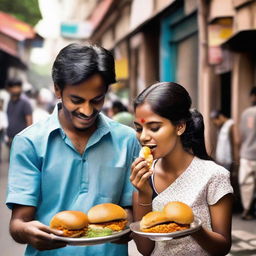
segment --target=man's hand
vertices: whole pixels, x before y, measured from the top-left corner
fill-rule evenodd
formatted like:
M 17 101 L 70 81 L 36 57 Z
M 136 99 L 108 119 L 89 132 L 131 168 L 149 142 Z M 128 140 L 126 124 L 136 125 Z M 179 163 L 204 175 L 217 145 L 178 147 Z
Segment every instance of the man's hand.
M 14 240 L 19 243 L 28 244 L 39 250 L 48 250 L 60 248 L 66 246 L 66 243 L 54 240 L 54 235 L 62 235 L 62 231 L 52 229 L 46 225 L 45 225 L 38 221 L 34 220 L 35 211 L 36 211 L 35 207 L 15 205 L 12 212 L 12 217 L 10 223 L 10 232 Z
M 22 228 L 23 232 L 21 234 L 23 238 L 27 243 L 31 245 L 38 250 L 42 251 L 43 250 L 49 250 L 54 249 L 61 248 L 66 246 L 66 243 L 54 240 L 54 235 L 62 235 L 62 231 L 52 229 L 45 225 L 37 221 L 31 221 L 29 222 L 23 222 L 21 225 L 24 227 Z

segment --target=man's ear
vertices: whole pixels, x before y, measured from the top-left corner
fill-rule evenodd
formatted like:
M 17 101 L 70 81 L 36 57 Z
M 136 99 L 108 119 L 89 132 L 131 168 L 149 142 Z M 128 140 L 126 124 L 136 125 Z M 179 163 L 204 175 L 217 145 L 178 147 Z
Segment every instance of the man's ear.
M 55 95 L 57 99 L 61 99 L 61 91 L 58 85 L 54 84 Z
M 183 134 L 186 128 L 186 123 L 184 122 L 182 122 L 176 126 L 177 135 L 180 136 Z

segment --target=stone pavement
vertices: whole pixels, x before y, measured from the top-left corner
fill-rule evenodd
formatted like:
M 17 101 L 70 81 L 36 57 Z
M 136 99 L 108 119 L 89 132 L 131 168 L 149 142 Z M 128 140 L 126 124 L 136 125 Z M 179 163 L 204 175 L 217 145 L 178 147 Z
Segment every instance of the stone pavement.
M 11 212 L 7 209 L 4 202 L 5 201 L 7 178 L 7 174 L 8 164 L 6 155 L 5 155 L 3 161 L 0 165 L 0 246 L 1 250 L 0 255 L 3 256 L 19 256 L 23 255 L 24 249 L 24 245 L 21 245 L 14 242 L 9 235 L 8 226 Z M 244 221 L 240 219 L 239 215 L 235 214 L 233 215 L 232 234 L 232 239 L 233 241 L 231 251 L 227 256 L 256 256 L 256 220 L 248 221 Z M 137 250 L 134 242 L 129 242 L 129 256 L 139 256 L 141 255 Z

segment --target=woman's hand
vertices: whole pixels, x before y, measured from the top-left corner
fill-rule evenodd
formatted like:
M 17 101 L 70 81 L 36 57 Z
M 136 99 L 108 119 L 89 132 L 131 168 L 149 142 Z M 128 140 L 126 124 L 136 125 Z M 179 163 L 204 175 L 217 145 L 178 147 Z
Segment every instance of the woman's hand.
M 148 180 L 153 173 L 149 168 L 148 164 L 145 160 L 144 158 L 140 157 L 136 159 L 135 160 L 131 167 L 131 173 L 130 180 L 133 185 L 139 192 L 139 193 L 148 194 L 152 194 L 152 189 L 150 185 Z

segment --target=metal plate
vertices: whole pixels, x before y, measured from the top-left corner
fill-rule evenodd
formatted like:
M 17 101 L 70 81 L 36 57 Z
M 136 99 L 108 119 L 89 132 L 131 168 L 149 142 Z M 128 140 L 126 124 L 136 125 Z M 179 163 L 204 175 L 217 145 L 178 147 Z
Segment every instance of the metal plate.
M 83 246 L 88 245 L 94 245 L 99 244 L 116 241 L 117 240 L 122 236 L 130 232 L 130 228 L 126 228 L 125 230 L 119 232 L 115 232 L 111 235 L 102 237 L 89 238 L 83 237 L 79 238 L 75 238 L 63 237 L 54 235 L 52 239 L 65 242 L 69 245 Z
M 177 237 L 190 235 L 200 229 L 201 225 L 201 220 L 197 218 L 196 217 L 193 223 L 191 223 L 191 227 L 188 229 L 174 232 L 168 233 L 154 233 L 142 232 L 140 229 L 140 221 L 136 222 L 130 224 L 130 230 L 137 234 L 150 239 L 154 241 L 165 241 L 170 240 Z

